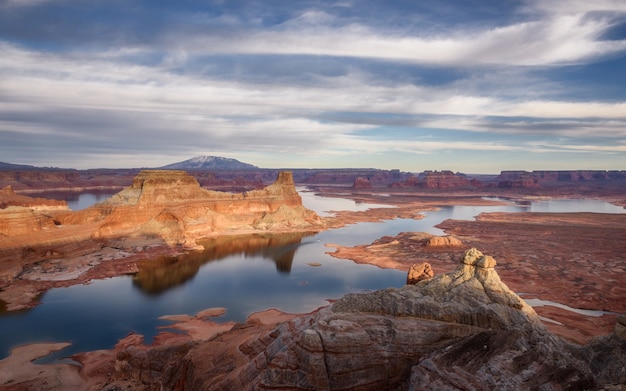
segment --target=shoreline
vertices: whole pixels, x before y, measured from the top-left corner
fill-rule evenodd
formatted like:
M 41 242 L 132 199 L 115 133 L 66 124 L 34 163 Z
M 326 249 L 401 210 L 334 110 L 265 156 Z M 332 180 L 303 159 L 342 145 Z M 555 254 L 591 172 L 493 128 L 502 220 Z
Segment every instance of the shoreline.
M 622 217 L 590 216 L 579 213 L 558 214 L 560 221 L 551 221 L 548 215 L 529 220 L 527 214 L 487 214 L 474 221 L 445 221 L 438 225 L 462 241 L 462 246 L 427 247 L 423 242 L 433 235 L 411 232 L 393 238 L 383 237 L 372 243 L 352 247 L 327 244 L 331 256 L 380 267 L 407 271 L 414 261 L 430 261 L 437 275 L 452 271 L 456 264 L 451 261 L 467 247 L 478 246 L 496 254 L 499 262 L 497 269 L 503 280 L 515 291 L 525 286 L 544 293 L 550 291 L 537 284 L 542 282 L 533 266 L 533 258 L 521 265 L 515 263 L 517 258 L 528 255 L 517 247 L 510 249 L 512 239 L 531 224 L 555 228 L 551 224 L 585 225 L 588 229 L 609 224 L 620 232 L 626 232 L 626 218 Z M 65 363 L 35 364 L 32 361 L 58 349 L 67 343 L 28 344 L 17 347 L 9 356 L 0 361 L 0 373 L 16 373 L 14 383 L 23 381 L 71 384 L 89 384 L 93 387 L 102 386 L 110 377 L 102 374 L 103 367 L 114 373 L 118 353 L 130 347 L 147 350 L 213 339 L 236 328 L 250 328 L 251 333 L 261 333 L 278 324 L 306 314 L 288 313 L 272 308 L 250 314 L 244 323 L 230 322 L 219 323 L 220 309 L 211 308 L 192 315 L 167 315 L 162 318 L 174 323 L 161 327 L 150 345 L 145 345 L 142 335 L 132 333 L 122 339 L 111 349 L 78 353 L 69 357 L 83 366 Z M 164 255 L 175 256 L 198 251 L 190 248 L 167 246 L 155 239 L 135 238 L 109 244 L 98 251 L 69 259 L 75 261 L 84 268 L 66 272 L 69 277 L 83 270 L 76 278 L 63 280 L 63 273 L 40 271 L 29 275 L 39 287 L 48 287 L 36 294 L 51 288 L 86 283 L 93 280 L 137 273 L 139 261 Z M 576 344 L 586 343 L 596 336 L 609 334 L 615 323 L 616 315 L 606 315 L 594 318 L 551 306 L 534 307 L 549 331 Z M 304 232 L 318 232 L 359 222 L 384 220 L 392 218 L 422 218 L 421 212 L 432 210 L 438 205 L 458 204 L 450 198 L 447 203 L 423 202 L 397 203 L 395 208 L 377 208 L 362 212 L 338 212 L 335 216 L 322 218 L 326 227 Z M 243 230 L 217 234 L 207 237 L 236 236 L 253 233 L 262 234 L 293 232 L 285 230 L 273 231 Z M 510 232 L 502 232 L 497 224 L 505 223 L 509 225 L 512 215 L 519 215 Z M 550 296 L 524 293 L 526 297 L 567 304 Z M 525 242 L 529 253 L 532 246 L 546 240 L 539 232 L 528 232 L 535 235 L 536 242 Z M 502 205 L 501 201 L 472 199 L 476 203 L 486 202 L 490 205 Z M 616 290 L 612 297 L 625 297 L 621 290 Z M 618 265 L 608 269 L 623 273 Z M 24 298 L 27 290 L 15 294 Z M 537 252 L 543 255 L 547 249 L 541 248 Z M 589 297 L 588 305 L 598 298 Z M 568 242 L 579 242 L 574 236 Z M 35 357 L 48 349 L 48 353 Z

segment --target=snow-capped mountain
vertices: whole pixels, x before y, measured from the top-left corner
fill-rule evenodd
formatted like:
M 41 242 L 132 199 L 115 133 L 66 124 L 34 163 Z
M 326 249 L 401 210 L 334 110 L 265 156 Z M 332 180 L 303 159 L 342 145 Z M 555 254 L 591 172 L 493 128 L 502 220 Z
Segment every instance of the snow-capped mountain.
M 253 169 L 257 169 L 258 167 L 253 165 L 241 162 L 235 159 L 212 156 L 197 156 L 190 159 L 160 167 L 162 169 L 172 169 L 183 170 L 196 169 L 219 170 L 232 170 Z

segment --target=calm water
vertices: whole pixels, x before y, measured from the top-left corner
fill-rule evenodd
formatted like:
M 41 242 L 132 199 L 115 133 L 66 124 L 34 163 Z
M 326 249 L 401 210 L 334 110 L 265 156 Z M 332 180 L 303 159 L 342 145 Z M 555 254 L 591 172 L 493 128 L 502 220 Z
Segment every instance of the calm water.
M 513 212 L 528 211 L 557 212 L 582 210 L 599 212 L 624 213 L 624 209 L 611 206 L 603 202 L 586 200 L 554 200 L 523 206 L 516 205 L 496 206 L 447 206 L 438 211 L 429 212 L 423 220 L 399 219 L 375 223 L 361 223 L 312 235 L 255 235 L 237 238 L 229 237 L 204 242 L 206 251 L 175 258 L 165 258 L 142 263 L 139 274 L 94 281 L 89 284 L 49 290 L 41 299 L 42 304 L 31 310 L 0 316 L 0 353 L 4 358 L 14 346 L 31 342 L 70 341 L 74 345 L 46 359 L 59 358 L 77 352 L 112 347 L 121 338 L 133 331 L 144 334 L 148 343 L 159 328 L 171 323 L 157 319 L 162 315 L 193 314 L 210 307 L 227 307 L 227 313 L 218 320 L 244 321 L 250 313 L 268 308 L 276 308 L 288 312 L 307 312 L 326 304 L 328 299 L 338 298 L 347 293 L 404 285 L 406 272 L 380 269 L 369 265 L 357 265 L 350 261 L 333 258 L 325 253 L 333 250 L 324 244 L 354 245 L 368 243 L 385 235 L 395 235 L 404 231 L 422 231 L 440 235 L 444 233 L 433 226 L 446 219 L 470 219 L 482 212 Z M 368 208 L 368 204 L 360 204 L 340 199 L 319 197 L 302 192 L 304 205 L 321 214 L 331 210 Z
M 119 192 L 119 191 L 108 190 L 104 191 L 79 193 L 73 192 L 44 192 L 33 196 L 51 199 L 64 200 L 67 202 L 69 208 L 74 211 L 81 210 L 86 208 L 96 203 L 104 201 L 113 195 Z

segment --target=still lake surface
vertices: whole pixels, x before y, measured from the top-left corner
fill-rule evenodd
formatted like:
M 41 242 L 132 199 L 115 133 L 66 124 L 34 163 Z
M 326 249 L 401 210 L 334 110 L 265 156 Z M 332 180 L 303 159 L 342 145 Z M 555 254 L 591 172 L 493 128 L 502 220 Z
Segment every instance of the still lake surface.
M 382 236 L 408 231 L 420 231 L 440 235 L 445 234 L 434 226 L 447 219 L 471 219 L 482 212 L 569 212 L 626 213 L 625 209 L 601 201 L 589 200 L 550 200 L 533 202 L 529 205 L 479 206 L 444 206 L 439 210 L 426 213 L 423 220 L 398 219 L 375 223 L 360 223 L 311 235 L 256 235 L 235 239 L 231 237 L 207 241 L 205 252 L 182 257 L 176 263 L 171 259 L 145 263 L 136 276 L 124 276 L 94 281 L 89 284 L 48 290 L 41 299 L 42 304 L 30 310 L 0 314 L 0 359 L 6 357 L 14 346 L 36 342 L 72 342 L 72 346 L 41 360 L 47 362 L 83 351 L 112 348 L 118 340 L 132 332 L 143 334 L 148 344 L 160 329 L 172 323 L 157 318 L 164 315 L 192 314 L 211 307 L 225 307 L 228 311 L 216 321 L 244 321 L 251 313 L 269 308 L 298 313 L 308 312 L 348 293 L 403 286 L 407 272 L 381 269 L 370 265 L 359 265 L 347 260 L 336 259 L 325 253 L 334 250 L 324 245 L 330 243 L 351 246 L 370 243 Z M 378 205 L 359 203 L 347 199 L 320 197 L 299 187 L 305 206 L 325 216 L 331 210 L 364 210 Z M 80 195 L 69 208 L 78 211 L 109 196 L 101 193 Z

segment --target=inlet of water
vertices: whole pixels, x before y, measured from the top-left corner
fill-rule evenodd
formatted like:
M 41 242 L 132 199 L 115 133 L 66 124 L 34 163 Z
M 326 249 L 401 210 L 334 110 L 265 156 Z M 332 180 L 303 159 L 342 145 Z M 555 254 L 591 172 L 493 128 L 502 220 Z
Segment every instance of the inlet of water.
M 224 237 L 205 243 L 206 251 L 170 259 L 150 260 L 140 265 L 140 272 L 135 276 L 126 276 L 94 281 L 89 284 L 52 289 L 43 295 L 40 305 L 30 310 L 3 314 L 0 318 L 0 355 L 5 358 L 13 346 L 35 342 L 70 341 L 72 346 L 49 357 L 47 361 L 83 351 L 111 348 L 121 338 L 134 331 L 145 335 L 148 343 L 160 327 L 170 324 L 158 318 L 163 315 L 193 314 L 210 307 L 227 307 L 227 312 L 220 320 L 244 321 L 250 313 L 269 308 L 276 308 L 288 312 L 308 312 L 350 292 L 357 292 L 404 285 L 406 273 L 336 259 L 328 255 L 327 242 L 348 246 L 369 243 L 385 235 L 394 236 L 401 232 L 428 232 L 439 235 L 444 233 L 433 226 L 446 219 L 470 219 L 482 212 L 525 212 L 528 207 L 511 204 L 502 206 L 444 206 L 440 210 L 428 212 L 423 220 L 398 219 L 375 223 L 359 223 L 313 235 L 254 235 L 246 237 Z M 345 200 L 321 197 L 308 193 L 302 197 L 305 206 L 321 214 L 333 210 L 380 207 L 368 204 L 346 204 Z M 593 203 L 601 210 L 607 210 L 605 202 L 581 200 L 586 209 Z M 567 201 L 570 212 L 576 201 Z M 560 206 L 564 200 L 556 200 L 551 205 Z

